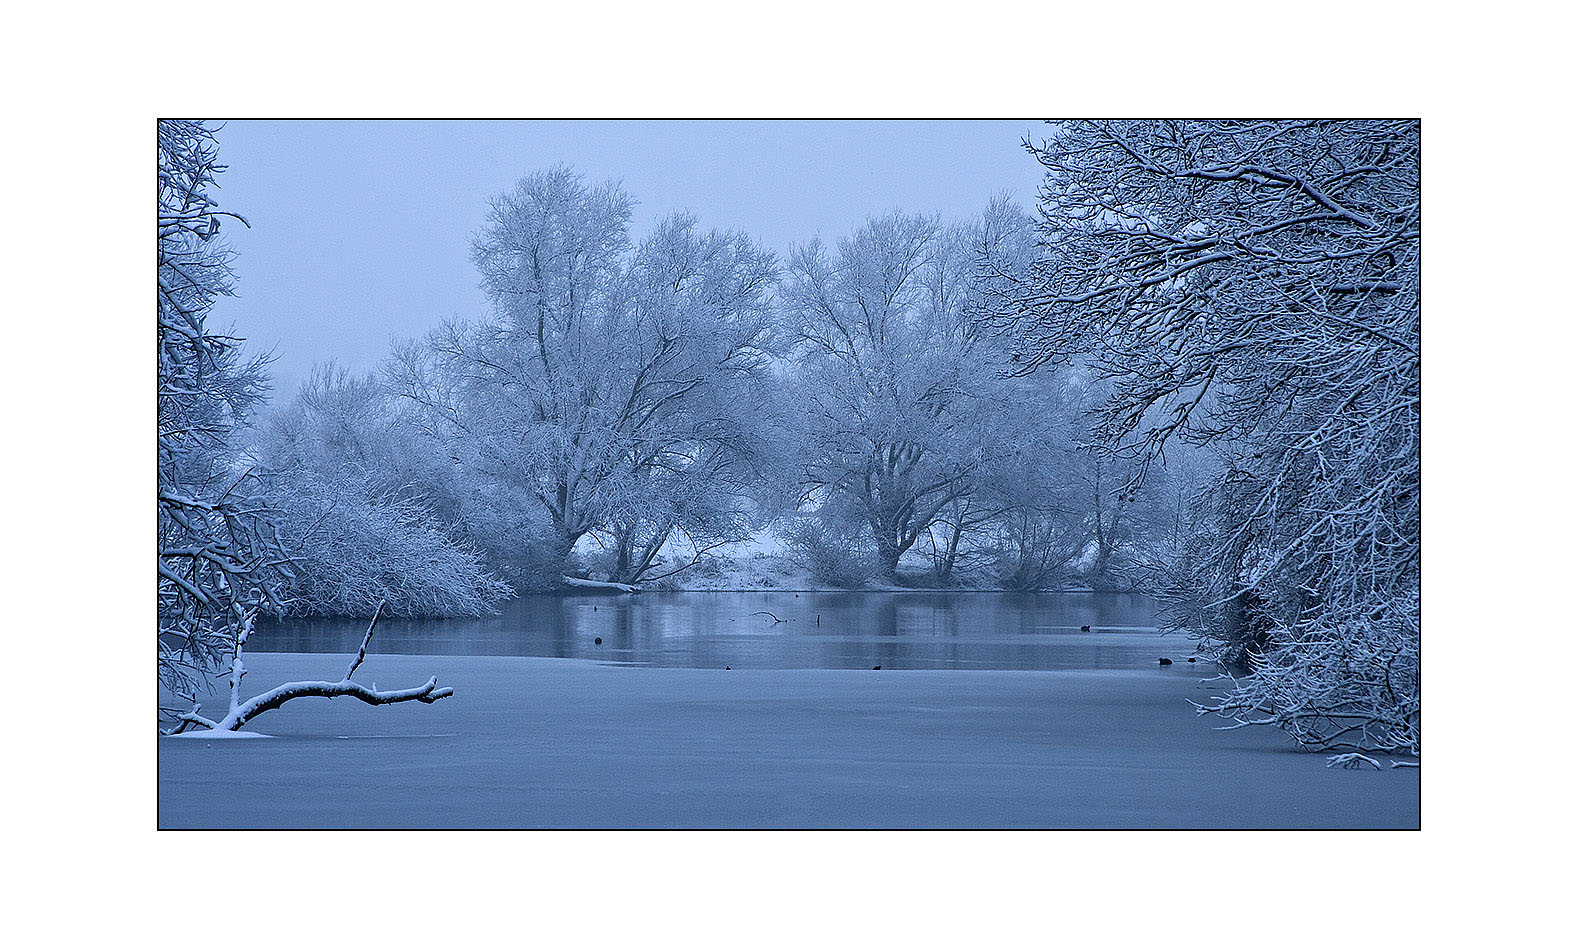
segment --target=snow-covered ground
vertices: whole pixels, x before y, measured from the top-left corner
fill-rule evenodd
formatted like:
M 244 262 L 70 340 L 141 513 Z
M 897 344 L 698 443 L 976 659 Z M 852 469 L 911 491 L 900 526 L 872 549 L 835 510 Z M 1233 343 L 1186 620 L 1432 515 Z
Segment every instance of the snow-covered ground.
M 744 670 L 621 667 L 567 659 L 372 655 L 357 676 L 393 685 L 437 676 L 457 694 L 437 704 L 371 708 L 356 702 L 303 699 L 260 717 L 250 727 L 277 738 L 269 741 L 160 740 L 160 827 L 1419 827 L 1419 769 L 1343 770 L 1295 750 L 1271 729 L 1213 730 L 1214 719 L 1197 718 L 1187 700 L 1208 695 L 1198 671 L 1175 666 L 1101 672 Z M 247 661 L 256 685 L 328 675 L 344 663 L 331 655 L 255 654 Z

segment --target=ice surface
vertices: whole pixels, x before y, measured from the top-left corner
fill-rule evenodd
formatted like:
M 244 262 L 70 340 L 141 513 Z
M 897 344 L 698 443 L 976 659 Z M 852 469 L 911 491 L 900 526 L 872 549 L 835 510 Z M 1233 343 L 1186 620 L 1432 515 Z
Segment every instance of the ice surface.
M 161 827 L 1419 827 L 1419 770 L 1327 769 L 1324 756 L 1299 753 L 1273 729 L 1214 730 L 1215 719 L 1196 717 L 1187 700 L 1210 694 L 1197 669 L 1181 664 L 1124 671 L 990 671 L 742 670 L 621 667 L 564 659 L 374 655 L 362 671 L 382 682 L 438 677 L 457 691 L 443 703 L 372 708 L 359 703 L 299 700 L 259 721 L 276 740 L 264 742 L 159 742 Z M 248 658 L 253 680 L 263 683 L 320 675 L 322 655 L 260 654 Z

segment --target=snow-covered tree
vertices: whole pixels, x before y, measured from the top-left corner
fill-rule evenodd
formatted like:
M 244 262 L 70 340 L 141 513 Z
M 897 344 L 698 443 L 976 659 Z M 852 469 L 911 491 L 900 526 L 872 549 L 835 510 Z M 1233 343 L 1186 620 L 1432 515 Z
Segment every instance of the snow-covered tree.
M 612 551 L 613 580 L 630 583 L 665 573 L 659 553 L 676 541 L 695 558 L 719 543 L 741 535 L 748 483 L 757 479 L 753 410 L 762 403 L 771 328 L 767 303 L 778 273 L 773 258 L 739 232 L 701 231 L 688 215 L 670 216 L 637 248 L 628 242 L 631 199 L 612 182 L 590 188 L 571 170 L 562 167 L 531 174 L 496 202 L 472 249 L 495 314 L 475 325 L 452 324 L 398 353 L 391 370 L 398 390 L 422 411 L 462 461 L 480 476 L 530 497 L 549 525 L 544 544 L 551 562 L 562 563 L 580 539 L 590 536 Z
M 1214 642 L 1226 661 L 1242 660 L 1249 672 L 1213 707 L 1239 721 L 1277 724 L 1305 746 L 1419 752 L 1419 662 L 1420 155 L 1419 124 L 1412 121 L 1065 122 L 1032 151 L 1047 170 L 1041 194 L 1043 239 L 1051 252 L 1017 288 L 1000 288 L 1001 320 L 1017 340 L 1024 365 L 1083 360 L 1112 386 L 1095 430 L 1107 449 L 1144 467 L 1179 442 L 1213 446 L 1224 470 L 1194 513 L 1198 530 L 1190 577 L 1180 578 L 1170 596 L 1174 621 Z
M 192 693 L 232 648 L 239 630 L 262 609 L 280 607 L 280 590 L 290 576 L 287 556 L 256 478 L 236 461 L 236 433 L 268 392 L 263 357 L 246 357 L 240 339 L 214 330 L 208 322 L 215 300 L 233 292 L 231 253 L 219 234 L 226 221 L 245 223 L 239 216 L 219 209 L 209 192 L 221 171 L 214 131 L 198 121 L 161 121 L 158 126 L 157 315 L 158 574 L 159 672 L 161 685 L 174 693 Z
M 828 520 L 827 531 L 800 531 L 808 556 L 831 563 L 836 559 L 815 553 L 821 535 L 844 536 L 843 523 L 860 521 L 870 535 L 878 574 L 894 580 L 900 558 L 917 549 L 930 558 L 933 582 L 952 583 L 957 572 L 977 573 L 1002 562 L 1005 545 L 1038 533 L 1045 541 L 1055 514 L 1044 489 L 1064 474 L 1060 467 L 1069 429 L 1061 404 L 1048 402 L 1045 381 L 1016 378 L 1014 353 L 992 334 L 991 317 L 1024 278 L 1038 253 L 1035 222 L 1007 197 L 998 197 L 978 219 L 946 226 L 934 218 L 895 214 L 873 219 L 831 250 L 813 242 L 794 254 L 784 301 L 784 318 L 795 344 L 797 363 L 793 374 L 804 499 Z M 1061 556 L 1012 582 L 1032 587 L 1048 579 L 1068 557 Z M 1054 549 L 1039 540 L 1036 557 L 1047 561 Z M 1068 540 L 1060 526 L 1058 547 Z
M 933 311 L 961 321 L 961 339 L 986 371 L 978 370 L 975 386 L 984 397 L 987 415 L 982 418 L 981 452 L 970 491 L 948 501 L 924 536 L 935 582 L 949 584 L 957 572 L 978 574 L 990 568 L 1002 583 L 1025 589 L 1037 588 L 1051 579 L 1066 558 L 1053 558 L 1054 547 L 1041 542 L 1064 532 L 1045 530 L 1063 518 L 1055 498 L 1068 425 L 1063 403 L 1049 397 L 1045 377 L 1032 381 L 1009 377 L 1014 368 L 1011 354 L 988 331 L 987 317 L 998 302 L 1000 286 L 1014 275 L 1023 276 L 1037 253 L 1034 221 L 1007 196 L 994 197 L 980 219 L 949 229 L 944 236 L 947 245 L 936 264 L 924 271 Z M 1043 567 L 1033 570 L 1006 567 L 1012 560 L 1027 566 L 1039 559 Z
M 995 354 L 965 312 L 971 278 L 970 234 L 964 229 L 942 227 L 935 219 L 897 214 L 871 219 L 831 252 L 817 241 L 797 250 L 791 263 L 784 308 L 799 358 L 795 382 L 803 408 L 800 433 L 806 501 L 860 519 L 871 533 L 879 573 L 893 579 L 900 558 L 949 510 L 975 491 L 985 455 L 992 450 L 993 420 L 1005 417 L 995 381 Z

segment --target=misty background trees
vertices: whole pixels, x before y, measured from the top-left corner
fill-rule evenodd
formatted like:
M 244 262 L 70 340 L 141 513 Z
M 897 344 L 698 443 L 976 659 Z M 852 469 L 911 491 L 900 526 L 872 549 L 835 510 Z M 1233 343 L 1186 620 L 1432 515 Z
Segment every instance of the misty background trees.
M 639 240 L 628 232 L 633 198 L 614 182 L 590 183 L 566 166 L 533 173 L 495 200 L 471 250 L 493 312 L 482 321 L 445 323 L 424 339 L 400 343 L 380 373 L 386 419 L 407 427 L 415 455 L 447 459 L 445 471 L 384 476 L 384 490 L 430 483 L 430 504 L 456 522 L 450 530 L 483 553 L 485 564 L 522 591 L 547 590 L 586 579 L 628 584 L 670 580 L 732 545 L 768 541 L 799 561 L 818 583 L 855 588 L 867 583 L 1055 588 L 1071 582 L 1125 589 L 1138 581 L 1131 521 L 1093 485 L 1103 466 L 1083 452 L 1084 384 L 1014 374 L 1010 341 L 992 333 L 986 316 L 1037 256 L 1034 221 L 1001 198 L 974 221 L 952 222 L 899 212 L 871 219 L 832 247 L 811 241 L 781 262 L 739 231 L 705 230 L 688 214 L 672 214 Z M 455 499 L 458 484 L 475 496 L 471 508 Z
M 989 354 L 965 314 L 970 268 L 965 231 L 944 228 L 934 219 L 895 214 L 871 220 L 829 254 L 817 242 L 800 249 L 791 262 L 784 299 L 799 423 L 790 435 L 800 444 L 802 502 L 814 505 L 819 518 L 844 520 L 866 529 L 876 575 L 895 580 L 900 558 L 954 506 L 955 526 L 963 522 L 969 500 L 980 484 L 996 439 L 995 421 L 1008 417 Z
M 1274 722 L 1308 745 L 1419 750 L 1419 137 L 1412 122 L 1124 122 L 1056 124 L 1029 148 L 1046 173 L 1036 214 L 996 198 L 972 221 L 896 212 L 873 217 L 832 243 L 807 242 L 780 259 L 738 231 L 712 229 L 682 212 L 632 235 L 630 194 L 561 166 L 531 173 L 492 202 L 471 249 L 492 312 L 395 345 L 386 363 L 361 376 L 329 366 L 263 413 L 263 366 L 201 326 L 201 314 L 230 287 L 215 213 L 201 191 L 216 169 L 212 131 L 172 125 L 168 158 L 161 128 L 160 311 L 160 640 L 173 683 L 256 612 L 478 614 L 514 593 L 559 589 L 567 582 L 674 584 L 714 561 L 772 549 L 799 562 L 817 585 L 1135 590 L 1163 597 L 1171 627 L 1189 632 L 1240 677 L 1213 708 L 1241 722 Z

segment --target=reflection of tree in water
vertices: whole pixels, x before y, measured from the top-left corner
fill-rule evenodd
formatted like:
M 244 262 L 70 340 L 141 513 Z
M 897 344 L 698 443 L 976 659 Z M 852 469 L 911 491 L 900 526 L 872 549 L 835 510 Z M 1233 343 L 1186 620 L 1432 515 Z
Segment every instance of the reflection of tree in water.
M 639 596 L 523 597 L 506 604 L 500 616 L 463 620 L 389 618 L 380 623 L 375 652 L 415 655 L 541 656 L 694 668 L 748 668 L 905 669 L 986 669 L 1125 668 L 1144 659 L 1152 669 L 1159 654 L 1183 649 L 1152 634 L 1139 637 L 1116 628 L 1148 627 L 1154 623 L 1151 602 L 1130 594 L 1025 595 L 1009 594 L 770 593 L 766 594 L 643 594 Z M 298 619 L 261 623 L 253 639 L 256 652 L 354 653 L 366 626 L 359 619 Z M 752 613 L 771 610 L 783 623 Z M 1078 633 L 1080 625 L 1093 625 L 1093 632 Z
M 897 597 L 889 596 L 879 602 L 872 615 L 872 629 L 876 636 L 875 641 L 871 644 L 870 665 L 882 664 L 888 667 L 898 667 L 897 659 L 900 653 L 900 606 Z

